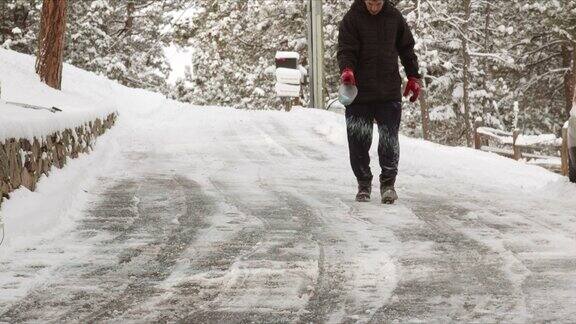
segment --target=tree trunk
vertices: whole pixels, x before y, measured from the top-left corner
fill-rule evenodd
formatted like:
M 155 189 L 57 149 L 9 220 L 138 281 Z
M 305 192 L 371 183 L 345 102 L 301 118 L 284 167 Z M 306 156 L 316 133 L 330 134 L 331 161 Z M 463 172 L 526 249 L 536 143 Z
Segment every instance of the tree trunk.
M 65 35 L 66 19 L 66 0 L 44 0 L 42 8 L 40 30 L 38 40 L 38 51 L 36 63 L 36 72 L 40 77 L 41 81 L 56 89 L 61 89 Z
M 572 108 L 572 102 L 574 83 L 574 79 L 576 74 L 574 71 L 574 64 L 572 63 L 573 59 L 572 58 L 574 51 L 571 51 L 568 46 L 564 45 L 562 47 L 562 67 L 569 69 L 569 70 L 564 76 L 564 82 L 565 106 L 565 110 L 568 114 Z M 563 118 L 565 114 L 561 114 Z
M 570 112 L 573 108 L 575 113 L 576 113 L 576 43 L 572 43 L 572 79 L 571 88 L 573 100 L 572 104 L 572 108 L 568 111 L 568 115 L 570 115 Z
M 133 32 L 134 19 L 135 5 L 134 1 L 129 1 L 127 5 L 127 15 L 125 23 L 124 32 L 124 36 L 130 38 Z M 131 57 L 127 55 L 124 59 L 124 63 L 127 68 L 131 68 Z M 130 41 L 129 38 L 128 41 Z
M 429 112 L 427 103 L 426 98 L 426 86 L 425 77 L 423 74 L 421 82 L 422 89 L 421 94 L 419 98 L 422 122 L 422 131 L 424 140 L 431 140 L 430 133 L 430 123 Z M 416 0 L 417 14 L 417 22 L 415 32 L 418 33 L 420 29 L 421 19 L 421 0 Z
M 13 12 L 13 20 L 14 26 L 18 27 L 19 28 L 23 31 L 24 31 L 28 28 L 27 23 L 28 13 L 29 13 L 25 6 L 21 3 L 19 3 L 14 7 Z
M 468 44 L 468 34 L 469 24 L 468 20 L 470 19 L 471 13 L 471 0 L 464 0 L 465 12 L 465 22 L 463 22 L 461 39 L 462 43 L 463 65 L 463 94 L 464 116 L 464 128 L 466 139 L 467 144 L 469 147 L 472 146 L 472 137 L 470 123 L 471 117 L 470 113 L 469 98 L 469 93 L 468 89 L 469 85 L 469 80 L 468 75 L 470 64 L 470 58 Z
M 573 52 L 573 77 L 574 75 L 573 84 L 573 93 L 572 106 L 571 111 L 573 111 L 576 115 L 576 43 Z
M 426 99 L 427 92 L 426 87 L 425 81 L 423 78 L 421 83 L 422 87 L 422 88 L 419 100 L 421 112 L 422 120 L 422 125 L 423 139 L 426 140 L 431 140 L 430 133 L 430 120 L 428 106 Z
M 126 31 L 127 36 L 128 36 L 132 35 L 134 20 L 135 5 L 134 1 L 129 1 L 127 5 L 127 17 L 125 25 Z
M 489 54 L 490 50 L 490 45 L 491 35 L 490 28 L 491 18 L 492 6 L 490 2 L 486 2 L 485 16 L 484 35 L 484 52 Z M 485 57 L 482 61 L 482 65 L 485 72 L 482 78 L 482 86 L 486 93 L 490 93 L 487 84 L 488 72 L 490 69 L 490 61 Z M 482 101 L 482 106 L 483 118 L 491 110 L 490 99 L 485 97 Z

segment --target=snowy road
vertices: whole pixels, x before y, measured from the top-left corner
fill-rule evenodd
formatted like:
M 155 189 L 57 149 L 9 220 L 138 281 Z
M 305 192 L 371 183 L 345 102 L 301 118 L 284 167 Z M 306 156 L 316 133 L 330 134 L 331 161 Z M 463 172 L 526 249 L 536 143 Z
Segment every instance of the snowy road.
M 342 116 L 320 111 L 297 110 L 293 112 L 251 112 L 217 108 L 200 109 L 174 108 L 123 112 L 118 128 L 111 134 L 118 147 L 109 153 L 109 167 L 88 190 L 88 198 L 73 227 L 30 248 L 18 250 L 0 263 L 0 322 L 180 321 L 193 323 L 228 322 L 411 322 L 576 322 L 576 208 L 575 189 L 563 180 L 540 169 L 498 157 L 461 148 L 447 148 L 406 138 L 402 139 L 401 177 L 397 183 L 401 200 L 396 206 L 381 206 L 377 199 L 365 204 L 354 203 L 355 183 L 348 164 Z

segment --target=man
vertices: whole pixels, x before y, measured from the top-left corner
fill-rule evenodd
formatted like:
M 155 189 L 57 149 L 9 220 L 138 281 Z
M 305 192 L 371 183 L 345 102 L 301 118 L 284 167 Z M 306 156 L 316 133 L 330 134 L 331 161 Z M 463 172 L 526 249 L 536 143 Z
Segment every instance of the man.
M 388 0 L 356 0 L 340 23 L 337 56 L 341 74 L 341 82 L 346 85 L 356 85 L 359 93 L 353 103 L 346 107 L 346 119 L 351 166 L 358 181 L 357 201 L 365 202 L 370 199 L 373 176 L 371 172 L 369 150 L 372 142 L 373 120 L 377 122 L 379 134 L 378 154 L 381 169 L 380 182 L 381 202 L 385 204 L 393 204 L 398 198 L 394 187 L 398 171 L 399 153 L 399 141 L 398 137 L 401 115 L 401 80 L 398 67 L 399 56 L 409 80 L 403 96 L 413 93 L 409 101 L 414 102 L 418 99 L 420 89 L 420 77 L 417 57 L 414 52 L 415 42 L 404 17 Z

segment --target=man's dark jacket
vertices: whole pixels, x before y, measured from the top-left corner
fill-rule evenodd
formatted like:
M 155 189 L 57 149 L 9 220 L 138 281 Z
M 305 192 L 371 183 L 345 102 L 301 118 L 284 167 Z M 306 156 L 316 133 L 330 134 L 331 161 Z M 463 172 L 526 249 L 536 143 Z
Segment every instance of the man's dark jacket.
M 415 43 L 411 32 L 402 14 L 391 4 L 386 0 L 382 9 L 377 15 L 370 14 L 363 0 L 355 0 L 351 8 L 346 14 L 340 24 L 339 31 L 337 57 L 341 73 L 345 68 L 351 68 L 354 72 L 358 89 L 358 95 L 354 103 L 377 103 L 396 100 L 401 100 L 401 80 L 398 67 L 398 58 L 399 56 L 408 77 L 420 78 L 417 57 L 414 52 Z

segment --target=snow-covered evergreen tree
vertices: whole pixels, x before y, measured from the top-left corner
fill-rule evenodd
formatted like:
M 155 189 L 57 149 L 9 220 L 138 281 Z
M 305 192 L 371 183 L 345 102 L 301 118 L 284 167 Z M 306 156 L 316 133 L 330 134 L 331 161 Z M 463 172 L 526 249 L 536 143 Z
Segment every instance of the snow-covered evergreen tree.
M 215 104 L 258 109 L 279 107 L 279 101 L 275 94 L 273 69 L 275 52 L 280 50 L 300 52 L 304 64 L 306 60 L 306 8 L 303 1 L 281 1 L 265 0 L 261 1 L 239 0 L 210 1 L 197 1 L 198 9 L 197 13 L 179 24 L 177 30 L 177 39 L 180 44 L 192 46 L 194 50 L 193 61 L 193 76 L 187 81 L 191 85 L 184 97 L 198 104 Z M 305 87 L 302 94 L 308 94 Z
M 162 91 L 167 91 L 167 79 L 170 69 L 162 48 L 173 41 L 171 24 L 175 19 L 175 14 L 184 9 L 186 5 L 191 6 L 187 0 L 170 0 L 154 1 L 132 0 L 68 0 L 67 37 L 64 61 L 97 73 L 101 73 L 126 85 Z M 37 47 L 37 35 L 39 27 L 39 10 L 42 0 L 1 0 L 0 5 L 0 46 L 35 55 Z
M 522 63 L 522 70 L 519 76 L 519 83 L 515 94 L 521 96 L 524 109 L 521 114 L 524 127 L 531 129 L 533 133 L 546 132 L 560 132 L 562 121 L 568 117 L 576 74 L 576 3 L 572 1 L 542 1 L 530 0 L 528 1 L 515 1 L 514 11 L 519 12 L 522 18 L 518 20 L 517 26 L 521 29 L 523 36 L 515 48 L 519 59 Z
M 6 48 L 29 54 L 35 53 L 37 42 L 37 35 L 39 28 L 39 15 L 41 4 L 41 0 L 0 0 L 0 46 Z
M 95 72 L 99 72 L 128 86 L 148 88 L 163 91 L 167 89 L 166 81 L 171 70 L 162 49 L 169 44 L 172 38 L 170 25 L 174 17 L 172 13 L 178 10 L 182 10 L 186 2 L 182 0 L 162 1 L 109 0 L 74 0 L 72 7 L 72 16 L 77 18 L 70 21 L 69 25 L 70 31 L 69 35 L 70 39 L 66 57 L 68 62 Z
M 502 102 L 502 98 L 510 89 L 504 74 L 508 74 L 516 69 L 515 60 L 508 52 L 506 40 L 513 31 L 513 27 L 507 25 L 501 12 L 505 12 L 500 6 L 504 1 L 494 1 L 490 2 L 474 0 L 467 1 L 407 0 L 398 2 L 398 8 L 403 12 L 414 31 L 417 42 L 416 48 L 419 56 L 426 89 L 426 105 L 430 107 L 430 117 L 432 121 L 432 138 L 437 141 L 455 144 L 470 143 L 471 126 L 475 118 L 481 117 L 491 126 L 501 128 L 509 116 L 502 113 L 501 106 L 510 111 L 514 103 Z M 406 123 L 418 124 L 421 117 L 417 107 L 410 106 L 406 119 Z

